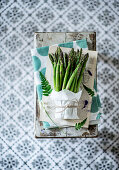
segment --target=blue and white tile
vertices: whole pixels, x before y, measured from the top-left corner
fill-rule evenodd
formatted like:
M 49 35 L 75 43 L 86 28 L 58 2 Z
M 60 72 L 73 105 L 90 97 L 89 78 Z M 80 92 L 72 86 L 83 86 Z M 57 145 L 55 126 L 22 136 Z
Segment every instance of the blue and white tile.
M 33 109 L 27 104 L 28 105 L 25 104 L 23 108 L 23 109 L 17 111 L 13 118 L 14 119 L 18 122 L 19 126 L 21 126 L 25 132 L 28 132 L 30 128 L 31 129 L 32 128 L 33 130 L 33 116 L 34 118 Z
M 28 163 L 27 163 L 31 169 L 37 169 L 35 170 L 42 169 L 47 170 L 48 169 L 52 169 L 54 167 L 55 163 L 53 160 L 54 159 L 52 159 L 48 156 L 47 155 L 44 151 L 45 150 L 40 150 L 40 148 L 38 153 L 37 151 L 37 154 L 33 157 L 32 158 L 29 162 L 28 160 Z
M 19 169 L 19 167 L 23 164 L 23 160 L 20 159 L 15 152 L 14 152 L 10 149 L 1 157 L 0 158 L 0 169 L 5 169 L 3 170 L 7 169 L 11 169 L 14 170 Z
M 98 159 L 94 160 L 96 161 L 91 164 L 91 169 L 104 170 L 113 170 L 111 169 L 116 170 L 118 169 L 118 165 L 112 158 L 107 155 L 107 153 L 104 153 L 104 154 L 98 157 Z
M 5 8 L 7 9 L 3 11 L 1 15 L 10 25 L 9 26 L 15 27 L 21 23 L 21 21 L 23 21 L 27 16 L 27 15 L 26 11 L 23 10 L 18 3 L 13 3 L 8 7 L 10 8 Z
M 111 127 L 109 128 L 108 129 L 109 125 L 108 123 L 104 123 L 100 125 L 100 129 L 101 129 L 99 133 L 99 138 L 95 139 L 94 139 L 98 144 L 98 145 L 101 149 L 105 150 L 113 144 L 115 140 L 119 139 L 118 138 L 117 132 L 112 128 Z
M 37 144 L 31 139 L 26 136 L 22 136 L 24 137 L 18 141 L 13 145 L 12 149 L 15 150 L 16 150 L 17 154 L 25 161 L 27 162 L 28 161 L 38 152 L 39 148 Z
M 12 89 L 9 90 L 11 91 L 8 91 L 0 101 L 0 104 L 6 113 L 6 114 L 10 114 L 8 115 L 13 116 L 18 110 L 20 111 L 25 104 L 25 102 L 23 98 L 22 97 L 21 98 L 19 94 Z
M 23 131 L 13 120 L 9 121 L 5 124 L 6 125 L 1 128 L 0 129 L 0 135 L 3 140 L 4 138 L 4 142 L 5 141 L 7 145 L 11 146 L 17 142 L 17 140 L 18 140 L 24 135 L 24 131 Z
M 59 162 L 63 160 L 66 155 L 67 152 L 67 155 L 71 153 L 72 150 L 69 144 L 68 146 L 62 138 L 62 140 L 58 140 L 56 139 L 54 140 L 47 145 L 46 144 L 45 150 L 47 154 L 48 155 L 56 160 L 55 161 L 55 162 Z
M 81 159 L 84 159 L 87 163 L 88 161 L 88 165 L 89 164 L 97 158 L 99 157 L 99 155 L 103 153 L 103 150 L 99 148 L 98 144 L 93 141 L 90 139 L 86 139 L 85 142 L 85 146 L 83 142 L 79 145 L 76 147 L 76 151 L 77 155 L 81 155 L 79 156 L 83 158 Z
M 73 170 L 81 169 L 85 169 L 86 168 L 86 164 L 81 158 L 81 157 L 74 152 L 74 154 L 72 151 L 72 154 L 68 154 L 65 160 L 64 158 L 60 163 L 59 161 L 59 165 L 61 168 L 62 170 L 66 169 L 65 170 L 73 169 L 71 170 L 75 169 Z
M 1 96 L 0 105 L 0 156 L 0 169 L 18 169 L 22 170 L 37 169 L 51 169 L 56 170 L 63 169 L 81 169 L 91 170 L 96 169 L 103 170 L 118 169 L 119 165 L 118 144 L 118 132 L 119 134 L 118 121 L 119 117 L 118 112 L 118 93 L 119 55 L 118 47 L 119 35 L 118 30 L 119 24 L 118 20 L 119 6 L 118 0 L 104 0 L 100 1 L 96 0 L 73 0 L 75 1 L 67 0 L 48 0 L 39 1 L 31 0 L 32 1 L 24 0 L 15 1 L 11 0 L 1 0 L 0 5 L 1 18 L 0 21 L 1 26 L 0 29 L 0 71 L 0 98 Z M 80 139 L 76 138 L 68 139 L 35 139 L 34 136 L 33 119 L 34 115 L 33 80 L 33 69 L 30 49 L 33 48 L 33 31 L 52 31 L 56 32 L 71 31 L 97 31 L 97 49 L 99 53 L 98 58 L 98 88 L 101 98 L 104 113 L 102 116 L 102 121 L 99 126 L 99 137 L 96 139 Z

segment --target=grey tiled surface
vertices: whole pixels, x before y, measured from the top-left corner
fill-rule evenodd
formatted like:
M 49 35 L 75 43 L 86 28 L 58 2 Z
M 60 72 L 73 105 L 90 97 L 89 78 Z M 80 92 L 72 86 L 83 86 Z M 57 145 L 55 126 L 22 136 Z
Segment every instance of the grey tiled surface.
M 80 169 L 93 170 L 97 169 L 101 170 L 115 170 L 119 168 L 119 121 L 118 123 L 119 115 L 119 67 L 119 0 L 104 0 L 100 1 L 96 0 L 73 0 L 75 1 L 67 0 L 40 0 L 42 1 L 34 0 L 29 1 L 27 0 L 0 0 L 0 7 L 1 14 L 0 21 L 0 99 L 0 169 L 13 169 L 17 170 L 38 169 L 52 169 L 57 170 L 61 169 L 76 170 Z M 99 51 L 98 66 L 98 87 L 102 102 L 104 114 L 102 116 L 102 120 L 99 129 L 99 137 L 95 139 L 44 139 L 36 140 L 33 135 L 33 70 L 31 58 L 30 49 L 33 45 L 33 31 L 97 31 L 97 50 Z

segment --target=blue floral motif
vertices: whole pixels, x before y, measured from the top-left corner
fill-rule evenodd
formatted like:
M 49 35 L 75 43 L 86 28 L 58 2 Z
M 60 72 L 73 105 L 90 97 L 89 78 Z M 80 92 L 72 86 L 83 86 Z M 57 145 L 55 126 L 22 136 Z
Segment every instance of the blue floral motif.
M 32 37 L 34 33 L 34 32 L 38 31 L 38 28 L 35 24 L 34 26 L 34 22 L 30 21 L 29 20 L 26 24 L 25 22 L 25 25 L 22 25 L 21 30 L 21 31 L 24 35 L 25 37 L 32 38 Z
M 54 14 L 50 9 L 49 7 L 44 7 L 42 8 L 41 9 L 41 10 L 37 12 L 36 16 L 41 23 L 46 24 L 50 22 L 50 20 L 51 22 L 54 17 Z
M 97 9 L 98 9 L 101 4 L 98 0 L 84 0 L 82 3 L 87 10 L 91 12 L 93 12 Z
M 25 157 L 31 156 L 29 155 L 35 151 L 35 148 L 33 144 L 30 144 L 30 141 L 26 139 L 22 141 L 18 144 L 17 149 L 20 154 L 24 157 L 27 158 Z
M 27 69 L 29 69 L 32 65 L 32 60 L 30 50 L 25 50 L 20 56 L 19 58 L 20 62 L 24 68 L 25 67 Z
M 79 151 L 80 152 L 82 156 L 87 158 L 87 160 L 92 160 L 94 157 L 95 156 L 99 153 L 98 145 L 96 145 L 92 142 L 88 141 L 90 142 L 86 142 L 85 145 L 86 146 L 82 146 L 81 144 L 81 147 Z
M 112 116 L 111 121 L 113 125 L 115 128 L 115 129 L 119 129 L 119 123 L 117 117 L 119 118 L 119 113 L 118 110 L 116 114 Z
M 14 124 L 10 124 L 8 125 L 4 128 L 3 128 L 1 132 L 3 136 L 4 137 L 10 142 L 14 141 L 15 139 L 19 137 L 20 133 L 20 132 L 16 127 Z
M 105 115 L 109 115 L 108 114 L 110 110 L 113 111 L 115 107 L 115 102 L 110 98 L 105 97 L 103 98 L 102 99 L 102 104 L 103 112 Z
M 112 146 L 111 151 L 112 155 L 116 157 L 117 160 L 119 160 L 119 142 L 118 140 L 115 146 Z M 118 126 L 118 128 L 119 128 L 119 127 Z
M 112 130 L 110 130 L 106 127 L 105 127 L 101 129 L 101 132 L 99 132 L 100 140 L 99 140 L 101 144 L 102 145 L 106 147 L 115 139 L 116 135 Z
M 15 24 L 16 23 L 20 21 L 23 17 L 24 15 L 23 11 L 22 11 L 17 7 L 15 6 L 13 7 L 9 10 L 7 11 L 6 16 L 9 21 Z
M 20 84 L 19 88 L 21 93 L 23 93 L 24 96 L 29 97 L 33 95 L 33 82 L 29 80 L 25 80 L 24 82 Z
M 107 158 L 104 156 L 101 160 L 101 162 L 97 162 L 95 166 L 95 169 L 98 170 L 113 170 L 114 166 L 112 162 L 113 161 L 111 161 Z
M 50 153 L 54 154 L 53 155 L 53 157 L 58 158 L 62 156 L 62 152 L 64 155 L 67 150 L 67 148 L 63 143 L 63 142 L 57 140 L 52 143 L 54 144 L 49 145 L 48 151 L 49 149 Z
M 50 164 L 51 165 L 49 161 L 50 160 L 45 159 L 47 158 L 43 156 L 45 155 L 40 154 L 42 155 L 37 156 L 35 160 L 34 159 L 32 163 L 33 167 L 33 168 L 38 169 L 36 170 L 41 169 L 41 170 L 44 169 L 49 169 Z
M 23 43 L 20 36 L 19 38 L 18 35 L 14 34 L 8 38 L 7 36 L 7 39 L 5 41 L 5 46 L 8 51 L 12 53 L 13 56 L 13 52 L 14 53 L 18 50 L 23 46 Z M 11 42 L 12 42 L 12 43 L 11 44 Z
M 3 74 L 6 79 L 7 77 L 7 81 L 8 80 L 11 82 L 15 82 L 20 76 L 21 78 L 22 72 L 19 68 L 16 68 L 18 67 L 14 64 L 9 65 L 7 68 L 4 69 Z
M 107 67 L 102 68 L 102 69 L 101 73 L 99 70 L 98 77 L 102 84 L 106 85 L 110 83 L 110 82 L 115 80 L 115 78 L 116 78 L 114 73 Z
M 17 118 L 18 118 L 18 122 L 22 124 L 22 126 L 26 127 L 24 128 L 29 128 L 30 126 L 33 122 L 33 112 L 31 110 L 27 109 L 25 109 L 25 111 L 24 109 L 22 114 L 20 113 Z
M 102 11 L 100 12 L 102 13 L 99 13 L 98 17 L 100 24 L 101 22 L 103 26 L 104 25 L 106 27 L 112 24 L 113 22 L 114 24 L 115 18 L 114 14 L 112 14 L 110 10 L 106 9 Z
M 0 159 L 0 164 L 3 169 L 4 167 L 4 170 L 13 170 L 17 169 L 17 168 L 19 164 L 18 159 L 16 159 L 14 155 L 9 154 L 5 156 L 5 158 Z
M 68 169 L 73 170 L 78 169 L 76 170 L 81 169 L 82 165 L 83 166 L 81 162 L 79 161 L 78 157 L 73 156 L 71 157 L 67 160 L 65 160 L 64 164 L 63 164 L 65 168 L 65 170 L 70 170 Z
M 113 41 L 110 39 L 106 37 L 103 39 L 102 40 L 102 41 L 98 43 L 98 47 L 97 45 L 98 49 L 99 52 L 100 50 L 100 54 L 104 55 L 104 58 L 105 60 L 108 59 L 109 55 L 110 57 L 114 51 L 115 51 L 116 47 Z
M 5 98 L 2 102 L 4 106 L 5 107 L 10 111 L 12 112 L 16 110 L 21 106 L 21 102 L 19 98 L 18 98 L 12 93 L 8 95 L 7 98 Z
M 85 17 L 85 15 L 77 8 L 73 9 L 70 13 L 70 10 L 67 16 L 67 18 L 73 25 L 77 26 L 79 23 L 84 21 Z

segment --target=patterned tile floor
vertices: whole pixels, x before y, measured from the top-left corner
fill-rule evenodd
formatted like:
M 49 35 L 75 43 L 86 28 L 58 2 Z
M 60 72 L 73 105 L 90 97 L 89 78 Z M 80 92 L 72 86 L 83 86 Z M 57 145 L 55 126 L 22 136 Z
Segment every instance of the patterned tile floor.
M 40 0 L 0 0 L 0 9 L 1 13 L 0 18 L 0 94 L 0 169 L 3 170 L 18 170 L 39 169 L 44 170 L 48 169 L 57 170 L 85 170 L 114 170 L 119 169 L 119 89 L 119 11 L 119 0 L 73 0 L 75 1 L 67 0 Z M 102 101 L 104 114 L 100 125 L 99 126 L 99 138 L 95 139 L 44 139 L 36 140 L 33 135 L 33 106 L 33 68 L 31 59 L 30 48 L 33 47 L 33 31 L 97 31 L 97 50 L 99 51 L 98 66 L 98 87 Z

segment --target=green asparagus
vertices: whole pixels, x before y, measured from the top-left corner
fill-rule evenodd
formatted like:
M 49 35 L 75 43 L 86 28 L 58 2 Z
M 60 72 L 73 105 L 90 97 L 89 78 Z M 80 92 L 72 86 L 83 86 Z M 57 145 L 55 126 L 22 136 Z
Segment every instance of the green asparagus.
M 84 57 L 84 55 L 82 55 L 82 47 L 80 50 L 74 51 L 73 47 L 68 55 L 66 52 L 64 55 L 60 47 L 57 47 L 57 49 L 54 55 L 53 54 L 49 54 L 49 57 L 51 62 L 53 66 L 53 76 L 54 88 L 57 92 L 58 91 L 65 89 L 69 90 L 76 93 L 77 92 L 79 91 L 80 85 L 81 84 L 84 72 L 88 58 L 89 57 L 87 53 Z
M 60 64 L 59 59 L 57 64 L 56 71 L 56 91 L 60 91 Z
M 64 76 L 64 64 L 63 53 L 61 51 L 59 59 L 60 63 L 60 89 L 62 89 L 62 85 Z
M 49 58 L 53 66 L 54 66 L 54 59 L 52 55 L 50 54 L 49 53 Z
M 66 88 L 68 90 L 69 90 L 72 82 L 77 74 L 79 68 L 81 67 L 82 63 L 79 63 L 76 68 L 73 72 L 69 80 L 68 81 Z

